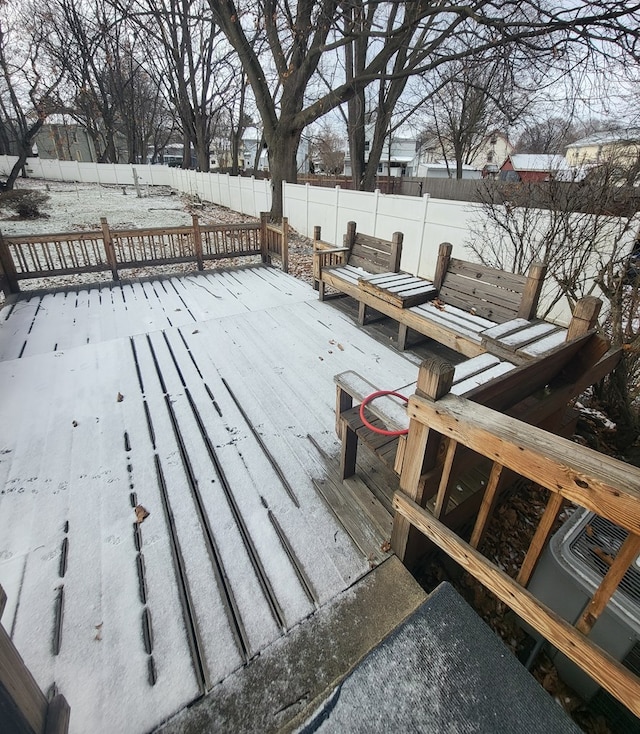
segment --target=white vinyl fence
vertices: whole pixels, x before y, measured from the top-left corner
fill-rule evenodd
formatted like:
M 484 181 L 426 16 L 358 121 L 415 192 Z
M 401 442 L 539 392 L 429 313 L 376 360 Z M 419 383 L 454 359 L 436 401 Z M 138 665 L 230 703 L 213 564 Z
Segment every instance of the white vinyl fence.
M 417 197 L 366 192 L 284 183 L 284 215 L 288 217 L 289 225 L 305 236 L 312 237 L 315 226 L 321 226 L 321 239 L 340 246 L 348 221 L 355 221 L 359 230 L 371 235 L 389 239 L 396 230 L 404 233 L 404 240 L 401 265 L 403 270 L 428 278 L 434 275 L 438 247 L 441 242 L 452 242 L 455 257 L 474 260 L 474 256 L 465 247 L 474 223 L 482 218 L 482 208 L 480 204 L 431 198 L 428 193 Z M 226 174 L 203 173 L 158 165 L 103 164 L 49 160 L 29 158 L 26 169 L 27 176 L 51 180 L 93 182 L 108 185 L 134 185 L 136 177 L 140 186 L 166 185 L 176 190 L 257 218 L 271 207 L 271 182 L 250 177 L 237 177 Z M 562 301 L 550 315 L 551 319 L 566 324 L 570 317 L 569 305 Z M 0 175 L 8 175 L 15 158 L 0 155 Z M 553 284 L 548 280 L 545 287 L 550 288 Z

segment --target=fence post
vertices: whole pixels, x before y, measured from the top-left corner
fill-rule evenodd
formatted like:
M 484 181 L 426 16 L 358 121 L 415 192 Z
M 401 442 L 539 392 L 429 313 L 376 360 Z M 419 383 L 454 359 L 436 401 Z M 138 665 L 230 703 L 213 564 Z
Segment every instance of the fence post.
M 281 256 L 282 270 L 288 274 L 288 220 L 287 216 L 282 218 L 281 233 Z
M 202 271 L 204 269 L 203 260 L 203 253 L 201 232 L 198 215 L 192 214 L 193 238 L 196 258 L 198 270 Z
M 267 212 L 260 212 L 260 242 L 262 262 L 268 264 L 270 260 L 268 252 L 268 232 L 267 228 L 269 213 Z
M 113 279 L 115 281 L 119 281 L 119 277 L 117 269 L 117 262 L 115 250 L 107 220 L 104 216 L 100 220 L 102 232 L 106 258 L 111 270 Z
M 400 478 L 400 491 L 422 507 L 427 499 L 424 495 L 424 484 L 420 481 L 423 472 L 435 468 L 441 458 L 439 452 L 442 436 L 430 430 L 428 426 L 418 420 L 412 419 L 410 421 Z M 454 367 L 440 357 L 434 357 L 422 362 L 419 371 L 416 392 L 419 396 L 436 401 L 449 392 L 453 381 Z M 391 544 L 396 554 L 405 565 L 409 566 L 417 561 L 426 541 L 420 532 L 411 526 L 410 522 L 399 513 L 396 513 L 393 522 Z
M 20 292 L 20 289 L 16 271 L 11 252 L 0 231 L 0 287 L 6 296 Z

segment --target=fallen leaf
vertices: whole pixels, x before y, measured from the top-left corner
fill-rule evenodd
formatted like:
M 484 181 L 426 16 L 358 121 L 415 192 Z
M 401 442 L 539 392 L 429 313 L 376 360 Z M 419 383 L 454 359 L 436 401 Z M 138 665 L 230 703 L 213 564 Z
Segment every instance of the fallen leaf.
M 122 402 L 124 397 L 120 392 L 118 392 L 117 397 L 117 402 Z
M 200 330 L 196 329 L 191 333 L 193 334 L 197 334 L 200 332 L 198 331 Z
M 344 351 L 344 348 L 342 344 L 338 343 L 337 345 L 339 350 L 342 351 Z
M 144 521 L 146 517 L 148 517 L 150 513 L 141 505 L 138 505 L 135 507 L 136 521 L 139 525 Z
M 594 536 L 594 532 L 593 528 L 591 524 L 587 524 L 585 530 L 586 534 L 589 538 L 593 538 Z
M 595 545 L 592 549 L 595 555 L 608 565 L 611 566 L 614 562 L 614 558 L 610 555 L 606 553 L 603 549 Z
M 72 423 L 73 427 L 77 427 L 78 426 L 78 422 L 75 420 L 73 420 Z
M 324 361 L 323 357 L 321 356 L 319 356 L 320 361 Z
M 385 541 L 381 546 L 381 551 L 387 553 L 385 552 L 389 552 L 391 549 L 391 545 L 389 541 Z

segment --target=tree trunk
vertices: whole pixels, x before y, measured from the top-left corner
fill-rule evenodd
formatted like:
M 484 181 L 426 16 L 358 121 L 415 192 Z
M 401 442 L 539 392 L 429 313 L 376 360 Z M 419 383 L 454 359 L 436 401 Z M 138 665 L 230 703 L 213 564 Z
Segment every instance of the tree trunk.
M 280 124 L 276 129 L 271 141 L 267 141 L 268 145 L 269 166 L 271 178 L 272 201 L 271 218 L 277 222 L 283 217 L 283 182 L 297 183 L 297 162 L 296 157 L 302 130 L 283 129 L 284 125 Z
M 26 131 L 20 143 L 18 158 L 11 171 L 5 183 L 5 189 L 12 190 L 17 179 L 25 165 L 34 140 L 37 134 L 43 126 L 45 118 L 41 117 Z
M 348 101 L 348 135 L 349 149 L 351 164 L 351 173 L 353 184 L 355 190 L 360 190 L 364 176 L 365 164 L 365 129 L 364 122 L 365 98 L 364 91 L 361 91 Z
M 210 168 L 209 148 L 208 141 L 204 140 L 200 137 L 196 140 L 195 149 L 197 165 L 197 170 L 203 172 L 208 172 Z

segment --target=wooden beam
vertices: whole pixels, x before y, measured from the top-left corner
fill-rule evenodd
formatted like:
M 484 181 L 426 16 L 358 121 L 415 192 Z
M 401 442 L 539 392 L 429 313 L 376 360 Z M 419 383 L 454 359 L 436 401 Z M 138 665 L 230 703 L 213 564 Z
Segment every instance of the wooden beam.
M 565 503 L 562 496 L 551 492 L 546 508 L 531 541 L 526 555 L 517 577 L 517 582 L 523 586 L 527 586 L 532 574 L 547 543 L 557 517 Z
M 449 440 L 447 443 L 445 458 L 440 477 L 440 480 L 435 502 L 434 515 L 438 518 L 442 518 L 446 511 L 451 493 L 452 489 L 451 472 L 458 444 L 455 440 Z
M 101 217 L 100 220 L 101 228 L 106 260 L 112 272 L 112 277 L 114 281 L 119 281 L 119 276 L 117 268 L 117 259 L 114 246 L 111 232 L 106 217 Z
M 202 243 L 202 235 L 198 216 L 194 213 L 192 216 L 192 221 L 194 249 L 198 270 L 202 271 L 204 269 Z
M 0 710 L 17 710 L 26 723 L 34 733 L 43 732 L 46 720 L 48 704 L 46 699 L 18 652 L 4 627 L 0 624 Z
M 530 266 L 526 282 L 518 310 L 517 317 L 529 320 L 535 318 L 536 312 L 546 273 L 547 266 L 539 262 L 535 262 Z
M 579 300 L 576 304 L 568 330 L 566 340 L 570 341 L 584 335 L 585 334 L 596 327 L 598 318 L 602 305 L 602 301 L 598 298 L 592 296 L 588 296 Z
M 2 233 L 0 233 L 0 286 L 6 296 L 20 292 L 17 274 L 9 246 L 4 239 Z
M 67 734 L 70 720 L 70 707 L 64 696 L 60 694 L 56 694 L 50 701 L 48 706 L 46 724 L 44 734 Z
M 442 286 L 446 274 L 448 269 L 452 251 L 452 244 L 445 242 L 440 244 L 438 252 L 435 275 L 433 281 L 435 287 L 439 290 Z
M 401 490 L 420 505 L 427 500 L 423 495 L 424 485 L 420 480 L 423 472 L 434 468 L 438 462 L 441 436 L 431 430 L 422 422 L 412 419 L 409 426 L 400 481 Z M 416 390 L 418 394 L 428 396 L 433 400 L 437 400 L 448 393 L 453 382 L 454 367 L 443 359 L 435 357 L 423 362 L 420 366 Z M 406 565 L 412 565 L 419 557 L 424 542 L 403 516 L 396 513 L 393 525 L 391 542 L 395 552 Z
M 404 236 L 402 232 L 394 232 L 392 236 L 392 242 L 390 260 L 390 270 L 393 272 L 399 272 L 400 268 L 401 254 L 402 254 L 403 236 Z
M 494 462 L 492 467 L 487 486 L 484 493 L 482 501 L 471 536 L 470 543 L 472 547 L 477 548 L 481 540 L 496 503 L 499 493 L 498 491 L 503 470 L 503 466 L 497 462 Z
M 572 442 L 460 397 L 449 394 L 437 402 L 414 396 L 410 398 L 408 413 L 412 424 L 417 423 L 460 442 L 474 451 L 498 461 L 506 467 L 577 504 L 605 516 L 631 532 L 640 533 L 640 469 Z
M 520 586 L 504 572 L 459 538 L 449 529 L 410 499 L 397 492 L 393 502 L 396 516 L 400 515 L 423 533 L 513 610 L 526 622 L 587 673 L 601 686 L 631 710 L 636 716 L 640 716 L 640 680 L 606 652 L 594 644 L 552 610 L 541 603 L 529 592 Z

